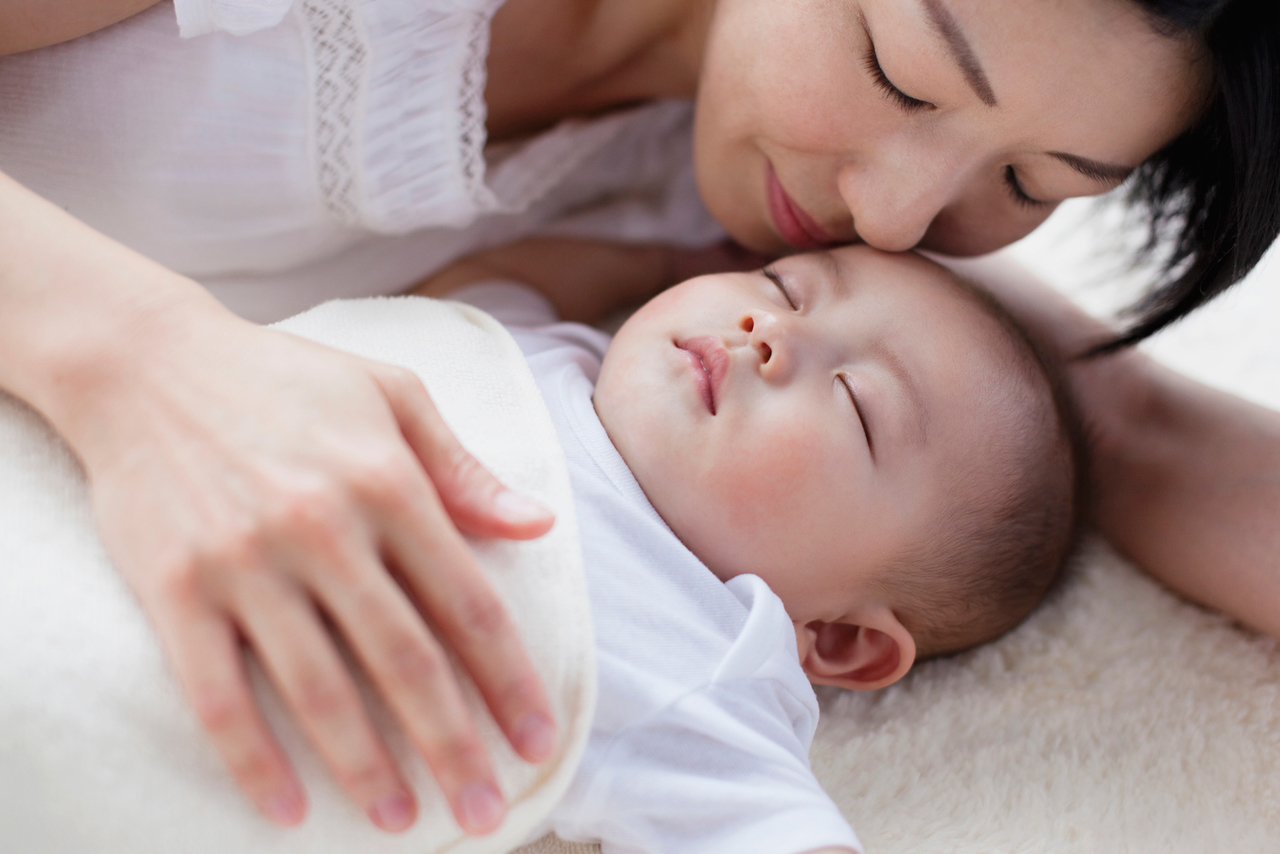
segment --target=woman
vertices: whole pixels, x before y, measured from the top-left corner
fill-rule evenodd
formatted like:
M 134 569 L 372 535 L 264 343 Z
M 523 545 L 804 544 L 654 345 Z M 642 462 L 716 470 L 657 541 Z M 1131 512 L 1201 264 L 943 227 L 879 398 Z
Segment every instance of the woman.
M 84 462 L 104 543 L 150 615 L 193 705 L 240 784 L 267 815 L 285 824 L 301 820 L 306 803 L 286 758 L 261 722 L 246 684 L 238 639 L 247 639 L 347 791 L 378 825 L 394 831 L 413 822 L 414 798 L 371 728 L 317 612 L 340 629 L 429 762 L 463 827 L 479 833 L 501 821 L 502 801 L 442 657 L 441 641 L 460 655 L 517 751 L 535 762 L 555 746 L 546 702 L 505 616 L 472 566 L 457 530 L 481 536 L 537 537 L 552 520 L 490 479 L 445 431 L 420 385 L 402 373 L 279 335 L 236 318 L 187 276 L 222 281 L 221 297 L 250 310 L 287 292 L 305 296 L 395 292 L 460 251 L 552 222 L 591 200 L 650 183 L 675 186 L 679 117 L 662 104 L 630 118 L 609 111 L 658 98 L 697 96 L 693 153 L 699 190 L 709 211 L 740 244 L 768 254 L 857 239 L 891 251 L 917 246 L 959 256 L 987 252 L 1032 231 L 1062 198 L 1106 192 L 1130 175 L 1160 234 L 1174 231 L 1171 277 L 1123 343 L 1150 333 L 1243 276 L 1271 242 L 1280 224 L 1280 123 L 1274 85 L 1280 25 L 1267 3 L 1082 0 L 1056 4 L 946 0 L 519 0 L 407 4 L 329 0 L 175 3 L 184 35 L 226 31 L 180 42 L 167 9 L 144 0 L 62 4 L 58 15 L 29 0 L 0 11 L 6 63 L 0 67 L 0 169 L 21 179 L 0 184 L 0 385 L 43 413 Z M 1280 416 L 1201 388 L 1128 352 L 1072 365 L 1072 379 L 1097 433 L 1098 523 L 1124 552 L 1175 588 L 1280 637 L 1280 533 L 1265 508 L 1280 506 Z M 1015 277 L 1000 286 L 1066 355 L 1098 341 L 1099 327 Z M 713 234 L 673 222 L 682 206 L 659 207 L 648 219 L 617 211 L 617 234 L 645 238 Z M 416 94 L 443 85 L 447 108 L 418 109 Z M 669 263 L 667 250 L 639 247 L 637 262 Z M 620 180 L 605 175 L 620 162 L 640 165 Z M 563 118 L 604 116 L 542 134 Z

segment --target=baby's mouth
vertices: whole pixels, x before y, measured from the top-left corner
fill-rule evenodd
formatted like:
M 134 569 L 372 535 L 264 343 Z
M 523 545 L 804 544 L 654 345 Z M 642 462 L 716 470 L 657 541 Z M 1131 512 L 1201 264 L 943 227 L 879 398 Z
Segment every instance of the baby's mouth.
M 715 416 L 721 387 L 729 365 L 729 356 L 719 337 L 706 335 L 694 337 L 674 344 L 682 351 L 692 370 L 695 384 L 710 414 Z

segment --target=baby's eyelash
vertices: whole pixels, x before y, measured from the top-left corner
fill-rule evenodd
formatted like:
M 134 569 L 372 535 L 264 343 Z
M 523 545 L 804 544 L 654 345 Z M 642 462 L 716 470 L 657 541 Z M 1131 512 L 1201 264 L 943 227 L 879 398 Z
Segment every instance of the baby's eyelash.
M 912 113 L 931 108 L 935 106 L 929 102 L 910 97 L 897 88 L 887 77 L 880 64 L 873 43 L 868 36 L 868 50 L 864 61 L 864 65 L 874 84 L 884 95 L 905 111 Z
M 1004 173 L 1004 182 L 1013 200 L 1022 207 L 1033 208 L 1045 206 L 1050 203 L 1034 199 L 1025 193 L 1017 176 L 1016 171 L 1012 165 L 1006 165 Z
M 866 441 L 869 452 L 874 460 L 875 453 L 870 431 L 868 427 L 861 407 L 858 398 L 848 377 L 844 374 L 837 374 L 838 380 L 843 386 L 848 396 L 857 415 L 858 420 Z
M 771 267 L 764 267 L 761 272 L 768 279 L 775 284 L 786 300 L 789 306 L 794 310 L 798 310 L 797 304 L 793 299 L 785 283 L 775 270 Z

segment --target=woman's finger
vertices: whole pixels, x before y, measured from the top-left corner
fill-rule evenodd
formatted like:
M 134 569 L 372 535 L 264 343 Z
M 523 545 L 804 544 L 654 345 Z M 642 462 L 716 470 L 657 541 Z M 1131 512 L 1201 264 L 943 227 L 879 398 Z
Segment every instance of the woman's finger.
M 444 650 L 428 631 L 421 616 L 382 566 L 361 575 L 369 580 L 359 591 L 344 587 L 326 592 L 320 582 L 322 601 L 430 767 L 459 824 L 470 833 L 487 833 L 497 828 L 506 811 L 485 746 L 463 697 Z
M 547 696 L 506 608 L 478 568 L 470 549 L 434 503 L 429 482 L 411 494 L 424 496 L 419 504 L 384 500 L 382 507 L 390 556 L 435 627 L 474 680 L 494 718 L 517 753 L 530 762 L 546 761 L 555 751 L 556 729 Z M 437 524 L 421 523 L 435 515 Z
M 320 752 L 341 785 L 377 826 L 390 831 L 404 830 L 416 817 L 416 800 L 369 720 L 355 686 L 311 602 L 300 590 L 274 576 L 263 574 L 242 582 L 237 589 L 237 604 L 242 626 L 269 674 L 316 749 Z
M 385 367 L 375 374 L 406 440 L 422 464 L 450 516 L 459 529 L 474 536 L 531 539 L 546 533 L 554 523 L 554 515 L 543 506 L 507 488 L 466 451 L 441 418 L 420 380 L 409 371 Z
M 181 684 L 198 717 L 240 787 L 269 819 L 288 827 L 301 821 L 306 811 L 305 794 L 284 753 L 260 715 L 245 673 L 243 654 L 229 619 L 205 606 L 174 602 L 172 607 L 150 609 L 161 640 Z

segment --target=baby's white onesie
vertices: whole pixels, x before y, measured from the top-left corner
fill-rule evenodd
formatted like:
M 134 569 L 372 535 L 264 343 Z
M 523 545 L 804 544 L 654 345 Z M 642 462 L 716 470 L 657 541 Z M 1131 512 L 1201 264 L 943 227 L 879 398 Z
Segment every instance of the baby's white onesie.
M 740 576 L 723 584 L 679 541 L 649 503 L 596 416 L 591 399 L 608 336 L 582 324 L 556 323 L 553 309 L 539 294 L 513 284 L 485 283 L 451 295 L 487 311 L 509 328 L 525 355 L 549 409 L 568 462 L 595 625 L 599 680 L 599 701 L 590 741 L 574 782 L 545 827 L 572 841 L 600 841 L 607 854 L 672 852 L 676 854 L 793 854 L 826 847 L 861 849 L 853 831 L 811 773 L 807 756 L 818 718 L 817 699 L 799 664 L 793 627 L 778 597 L 756 576 Z

